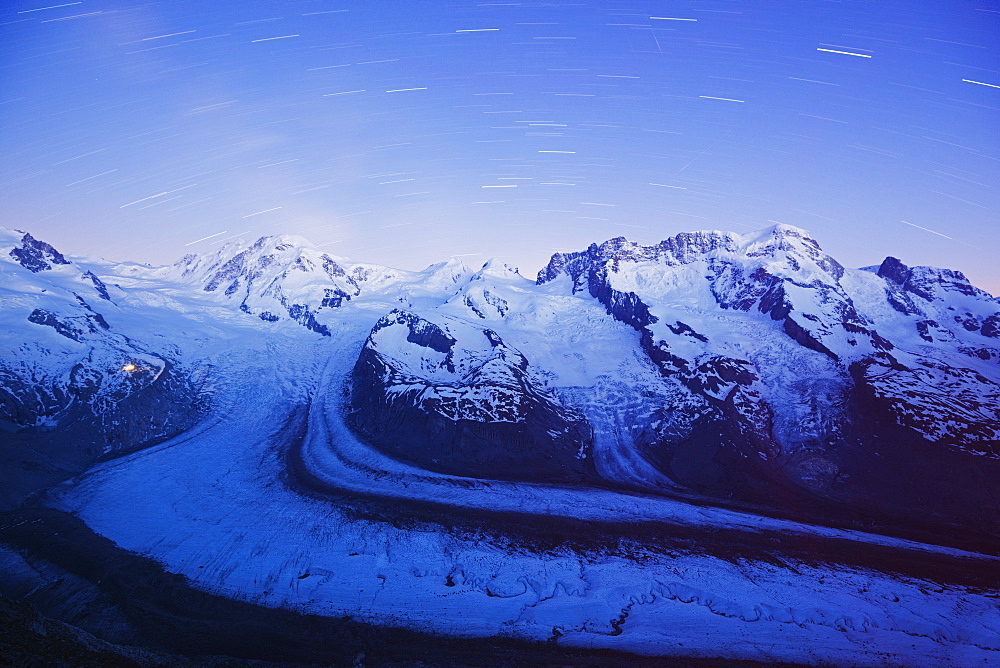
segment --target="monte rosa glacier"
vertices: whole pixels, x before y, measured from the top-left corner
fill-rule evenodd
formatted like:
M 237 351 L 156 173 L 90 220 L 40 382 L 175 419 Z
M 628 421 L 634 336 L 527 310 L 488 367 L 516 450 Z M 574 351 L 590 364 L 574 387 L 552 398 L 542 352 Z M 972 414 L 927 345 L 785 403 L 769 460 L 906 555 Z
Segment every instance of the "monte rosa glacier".
M 675 665 L 1000 666 L 1000 302 L 953 270 L 908 265 L 892 256 L 872 268 L 846 269 L 801 228 L 779 225 L 748 234 L 711 231 L 681 233 L 649 247 L 620 237 L 552 257 L 534 281 L 496 260 L 472 268 L 454 258 L 417 272 L 335 258 L 294 235 L 233 242 L 160 268 L 66 255 L 29 232 L 0 229 L 0 511 L 0 653 L 13 663 L 130 661 L 137 665 Z

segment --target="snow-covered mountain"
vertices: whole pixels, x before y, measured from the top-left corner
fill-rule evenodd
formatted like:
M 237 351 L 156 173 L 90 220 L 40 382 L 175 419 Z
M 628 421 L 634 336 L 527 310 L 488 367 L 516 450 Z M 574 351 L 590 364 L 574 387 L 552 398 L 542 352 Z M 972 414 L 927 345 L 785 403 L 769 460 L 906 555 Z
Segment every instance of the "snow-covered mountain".
M 348 261 L 288 235 L 236 242 L 163 268 L 66 256 L 27 232 L 0 231 L 0 438 L 5 459 L 0 500 L 9 513 L 24 513 L 23 501 L 72 514 L 123 549 L 149 557 L 204 592 L 257 605 L 454 637 L 511 637 L 552 647 L 602 648 L 642 655 L 868 665 L 963 665 L 996 657 L 1000 615 L 990 598 L 999 587 L 971 574 L 991 569 L 1000 545 L 1000 304 L 956 271 L 908 266 L 894 258 L 864 269 L 845 269 L 802 229 L 780 225 L 748 235 L 696 231 L 646 247 L 618 237 L 575 253 L 556 253 L 534 281 L 496 260 L 474 268 L 454 259 L 414 272 Z M 0 548 L 9 579 L 0 578 L 0 592 L 60 590 L 51 554 L 42 568 L 27 542 Z M 86 630 L 130 629 L 112 642 L 135 643 L 143 628 L 97 615 Z M 977 611 L 977 624 L 962 626 L 958 609 Z
M 234 240 L 211 254 L 191 255 L 163 268 L 72 261 L 28 233 L 4 233 L 5 306 L 12 322 L 2 363 L 3 418 L 21 435 L 26 429 L 81 428 L 85 405 L 94 453 L 143 446 L 191 426 L 182 416 L 200 401 L 191 372 L 181 372 L 177 341 L 149 340 L 142 317 L 169 293 L 198 303 L 190 312 L 224 314 L 227 323 L 245 313 L 280 331 L 296 324 L 325 338 L 346 325 L 345 313 L 368 313 L 372 328 L 353 368 L 350 422 L 377 448 L 434 470 L 477 477 L 581 479 L 649 490 L 682 492 L 784 512 L 791 501 L 813 519 L 857 514 L 867 522 L 894 524 L 920 512 L 921 524 L 984 529 L 1000 536 L 1000 494 L 990 482 L 1000 471 L 1000 315 L 997 302 L 956 271 L 907 266 L 895 258 L 861 270 L 845 269 L 799 228 L 779 225 L 748 235 L 718 232 L 683 233 L 652 246 L 643 246 L 619 237 L 576 253 L 555 254 L 533 284 L 509 267 L 490 261 L 477 271 L 454 259 L 415 273 L 335 258 L 295 236 L 264 237 L 250 244 Z M 161 413 L 150 416 L 122 401 L 146 392 Z
M 997 303 L 958 272 L 921 267 L 911 269 L 891 257 L 875 270 L 846 270 L 801 229 L 780 225 L 746 236 L 714 232 L 682 234 L 648 248 L 617 238 L 579 253 L 557 254 L 539 274 L 538 283 L 563 283 L 574 294 L 585 291 L 604 306 L 610 316 L 636 329 L 643 350 L 668 381 L 702 402 L 694 416 L 658 411 L 634 445 L 668 477 L 689 487 L 771 503 L 777 489 L 795 492 L 801 502 L 832 501 L 872 517 L 889 515 L 901 522 L 915 512 L 942 523 L 1000 530 L 1000 496 L 991 481 L 1000 473 L 1000 333 L 997 329 Z
M 423 272 L 406 272 L 369 264 L 352 263 L 321 252 L 301 237 L 285 235 L 278 237 L 262 237 L 248 247 L 237 240 L 208 255 L 187 255 L 176 263 L 157 272 L 160 278 L 177 280 L 214 296 L 222 303 L 237 305 L 241 310 L 271 322 L 289 318 L 322 335 L 329 336 L 330 332 L 317 316 L 357 298 L 364 292 L 391 293 L 402 303 L 407 303 L 407 297 L 440 296 L 473 272 L 463 264 L 454 260 L 431 266 Z
M 28 233 L 0 230 L 0 299 L 4 324 L 0 331 L 0 444 L 5 461 L 14 462 L 19 470 L 1 485 L 0 507 L 14 505 L 37 486 L 47 485 L 82 471 L 99 458 L 148 446 L 180 433 L 197 423 L 203 417 L 205 397 L 198 392 L 198 381 L 184 367 L 176 347 L 164 342 L 148 342 L 117 323 L 121 307 L 116 301 L 121 289 L 104 283 L 91 268 L 76 263 Z

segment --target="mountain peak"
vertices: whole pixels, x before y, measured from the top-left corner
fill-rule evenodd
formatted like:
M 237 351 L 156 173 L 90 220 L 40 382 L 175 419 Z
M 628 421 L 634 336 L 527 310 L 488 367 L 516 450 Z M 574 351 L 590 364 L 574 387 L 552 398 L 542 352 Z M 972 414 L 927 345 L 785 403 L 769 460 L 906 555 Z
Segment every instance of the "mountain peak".
M 919 296 L 928 301 L 934 300 L 937 293 L 944 292 L 953 292 L 968 296 L 990 300 L 990 295 L 971 284 L 968 278 L 960 271 L 924 266 L 910 267 L 890 255 L 884 260 L 875 273 L 905 291 Z
M 447 260 L 428 265 L 424 271 L 434 273 L 442 271 L 468 271 L 472 269 L 459 257 L 453 256 Z
M 8 254 L 23 267 L 34 273 L 52 269 L 54 265 L 68 265 L 72 263 L 48 243 L 35 239 L 31 234 L 20 230 L 12 230 L 13 234 L 21 236 L 19 240 L 15 236 L 13 240 L 14 246 Z
M 479 278 L 487 276 L 497 278 L 506 278 L 521 277 L 518 268 L 511 266 L 496 258 L 491 258 L 485 262 L 479 270 L 475 272 L 475 277 Z
M 815 244 L 816 242 L 811 239 L 809 231 L 790 224 L 778 223 L 772 225 L 761 229 L 756 232 L 746 236 L 750 236 L 754 234 L 786 237 L 801 238 Z

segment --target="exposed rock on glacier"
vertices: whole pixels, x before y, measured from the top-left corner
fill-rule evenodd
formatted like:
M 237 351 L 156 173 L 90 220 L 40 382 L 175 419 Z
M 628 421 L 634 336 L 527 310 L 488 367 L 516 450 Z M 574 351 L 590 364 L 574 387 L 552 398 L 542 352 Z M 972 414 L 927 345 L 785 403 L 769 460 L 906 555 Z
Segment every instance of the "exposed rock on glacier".
M 583 480 L 593 470 L 588 458 L 592 438 L 589 425 L 544 388 L 522 353 L 506 344 L 496 333 L 449 317 L 436 316 L 433 321 L 410 312 L 396 310 L 376 322 L 353 369 L 350 424 L 377 447 L 392 456 L 438 472 L 475 477 L 533 481 Z

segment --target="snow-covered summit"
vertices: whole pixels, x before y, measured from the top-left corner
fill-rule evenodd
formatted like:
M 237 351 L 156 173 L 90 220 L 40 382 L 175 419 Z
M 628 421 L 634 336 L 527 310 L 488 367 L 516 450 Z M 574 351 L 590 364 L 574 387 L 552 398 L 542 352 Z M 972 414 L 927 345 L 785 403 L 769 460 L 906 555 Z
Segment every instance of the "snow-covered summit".
M 919 452 L 919 467 L 960 466 L 970 482 L 981 474 L 957 451 L 1000 458 L 1000 312 L 993 297 L 971 285 L 959 271 L 907 266 L 890 257 L 878 269 L 847 270 L 802 229 L 779 225 L 746 235 L 715 231 L 683 233 L 647 247 L 619 237 L 579 252 L 556 254 L 539 274 L 537 284 L 574 294 L 588 294 L 604 307 L 609 316 L 637 330 L 644 353 L 667 380 L 683 384 L 692 401 L 700 400 L 701 427 L 684 423 L 683 412 L 664 412 L 636 444 L 668 476 L 698 487 L 729 477 L 725 486 L 758 486 L 760 478 L 808 489 L 821 496 L 850 497 L 859 505 L 896 503 L 912 494 L 897 487 L 889 494 L 877 491 L 876 479 L 893 475 L 887 461 L 899 462 Z M 699 439 L 728 445 L 715 450 L 697 473 L 690 466 L 690 442 Z M 981 501 L 995 507 L 999 500 L 987 493 Z
M 10 230 L 0 227 L 0 269 L 5 275 L 7 289 L 15 288 L 15 284 L 41 281 L 60 289 L 76 294 L 77 299 L 100 299 L 112 301 L 107 286 L 92 270 L 75 264 L 51 245 L 34 237 L 30 233 L 18 230 Z M 36 279 L 29 279 L 26 273 L 18 270 L 22 269 L 33 274 L 42 274 Z
M 52 269 L 54 265 L 67 265 L 71 263 L 52 246 L 31 236 L 31 234 L 18 230 L 1 230 L 0 235 L 0 244 L 6 247 L 11 246 L 8 255 L 16 261 L 23 267 L 34 273 Z
M 348 273 L 334 258 L 318 249 L 300 236 L 282 235 L 260 238 L 248 247 L 240 242 L 231 242 L 213 253 L 202 255 L 188 255 L 161 272 L 164 277 L 172 277 L 213 295 L 220 301 L 235 304 L 242 310 L 269 321 L 290 318 L 321 334 L 329 331 L 314 317 L 320 309 L 338 306 L 360 294 L 359 280 Z
M 996 333 L 996 300 L 972 285 L 961 272 L 927 267 L 909 267 L 890 257 L 877 268 L 849 270 L 823 251 L 807 231 L 788 225 L 776 225 L 745 235 L 714 231 L 682 233 L 649 247 L 619 237 L 579 252 L 556 254 L 538 276 L 539 285 L 569 277 L 574 292 L 586 290 L 603 303 L 616 318 L 645 328 L 672 315 L 661 313 L 665 305 L 694 317 L 708 312 L 735 311 L 758 314 L 779 322 L 787 333 L 802 344 L 841 359 L 859 358 L 892 347 L 876 322 L 884 318 L 886 305 L 902 315 L 918 316 L 907 335 L 927 340 L 927 328 L 944 328 L 952 340 L 967 338 L 970 331 L 980 335 L 967 345 L 983 344 Z M 942 305 L 956 313 L 944 317 L 937 308 Z M 884 323 L 898 335 L 897 323 Z M 872 282 L 871 273 L 883 280 Z
M 266 321 L 289 318 L 321 334 L 328 333 L 327 321 L 337 309 L 357 300 L 395 303 L 408 307 L 424 303 L 438 304 L 458 293 L 471 281 L 490 275 L 508 276 L 517 270 L 492 261 L 475 270 L 460 258 L 453 257 L 418 271 L 401 270 L 371 263 L 356 262 L 324 252 L 302 237 L 290 235 L 261 237 L 252 243 L 234 241 L 211 253 L 187 255 L 173 265 L 154 271 L 158 277 L 188 285 L 222 303 L 231 304 Z

